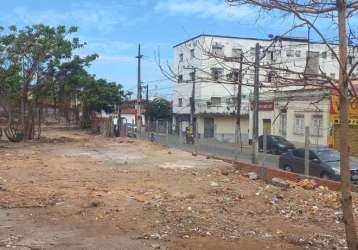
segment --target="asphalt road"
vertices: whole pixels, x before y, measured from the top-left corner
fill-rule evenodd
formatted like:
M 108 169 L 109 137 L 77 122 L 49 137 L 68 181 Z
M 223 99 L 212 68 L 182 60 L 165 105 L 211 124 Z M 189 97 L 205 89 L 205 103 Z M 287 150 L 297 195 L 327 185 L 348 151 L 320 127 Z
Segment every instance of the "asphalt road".
M 173 147 L 185 150 L 190 151 L 201 153 L 209 155 L 223 158 L 231 160 L 236 160 L 251 163 L 252 155 L 250 146 L 243 147 L 242 151 L 237 145 L 230 143 L 224 143 L 213 140 L 201 139 L 196 145 L 188 144 L 184 144 L 184 138 L 181 138 L 178 136 L 171 135 L 167 138 L 165 134 L 155 134 L 154 138 L 156 142 Z M 258 153 L 259 164 L 263 165 L 267 167 L 271 167 L 278 168 L 279 156 L 275 155 L 268 154 Z

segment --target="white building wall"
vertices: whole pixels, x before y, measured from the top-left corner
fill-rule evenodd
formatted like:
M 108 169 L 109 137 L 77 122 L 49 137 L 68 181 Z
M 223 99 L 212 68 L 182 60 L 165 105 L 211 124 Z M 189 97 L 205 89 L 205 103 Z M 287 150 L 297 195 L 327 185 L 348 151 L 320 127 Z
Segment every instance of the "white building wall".
M 328 137 L 330 130 L 330 124 L 329 120 L 330 116 L 330 105 L 328 97 L 323 99 L 319 102 L 314 101 L 320 99 L 316 92 L 316 96 L 312 96 L 311 100 L 302 97 L 302 100 L 289 101 L 285 100 L 280 100 L 275 102 L 275 106 L 273 111 L 259 111 L 259 135 L 263 135 L 263 119 L 271 119 L 271 134 L 283 136 L 280 130 L 281 122 L 281 110 L 283 107 L 287 107 L 286 117 L 287 115 L 286 137 L 290 141 L 297 144 L 297 146 L 301 146 L 305 143 L 304 128 L 309 125 L 311 134 L 310 139 L 311 144 L 314 144 L 328 146 Z M 321 114 L 322 118 L 322 136 L 314 136 L 313 117 Z M 304 115 L 303 133 L 296 133 L 295 128 L 295 115 Z M 252 134 L 253 112 L 250 112 L 250 119 L 249 123 L 250 133 L 250 138 L 252 138 Z M 300 94 L 298 93 L 292 93 L 292 96 Z M 309 93 L 306 89 L 305 92 Z
M 320 68 L 324 73 L 332 78 L 338 79 L 338 65 L 326 45 L 318 43 L 312 43 L 308 46 L 307 41 L 300 39 L 283 39 L 268 49 L 273 40 L 268 39 L 242 38 L 202 35 L 182 43 L 174 47 L 174 55 L 173 68 L 174 72 L 177 76 L 182 75 L 184 81 L 180 82 L 177 81 L 173 82 L 173 106 L 174 120 L 177 115 L 190 114 L 190 98 L 192 94 L 192 88 L 193 84 L 189 74 L 193 71 L 192 67 L 197 68 L 195 80 L 196 84 L 195 93 L 195 115 L 198 117 L 211 115 L 217 123 L 217 132 L 229 133 L 229 131 L 234 131 L 235 119 L 228 118 L 224 120 L 223 116 L 232 117 L 235 112 L 235 104 L 226 103 L 232 98 L 237 96 L 237 85 L 225 83 L 225 81 L 218 82 L 211 79 L 211 68 L 223 68 L 223 78 L 224 80 L 232 68 L 239 69 L 239 62 L 234 62 L 228 63 L 219 58 L 213 58 L 210 54 L 215 43 L 223 46 L 223 55 L 226 57 L 234 57 L 233 49 L 242 49 L 246 59 L 252 62 L 254 61 L 254 53 L 255 44 L 259 43 L 262 48 L 261 55 L 266 50 L 266 57 L 261 61 L 260 76 L 260 83 L 266 86 L 274 84 L 275 80 L 273 78 L 271 83 L 268 82 L 268 71 L 264 67 L 273 63 L 282 67 L 287 67 L 292 70 L 299 72 L 305 72 L 306 59 L 308 47 L 310 51 L 319 53 L 319 64 Z M 254 68 L 252 66 L 244 65 L 242 94 L 243 98 L 242 108 L 241 112 L 244 116 L 249 114 L 249 96 L 253 91 Z M 292 123 L 294 120 L 294 115 L 290 110 L 287 114 L 287 135 L 290 140 L 302 142 L 304 137 L 293 133 Z M 260 116 L 259 133 L 262 134 L 262 119 L 270 119 L 273 121 L 279 113 L 278 109 L 271 112 L 260 112 Z M 279 117 L 272 125 L 272 133 L 279 134 Z M 325 132 L 328 126 L 328 119 L 326 106 L 323 113 L 325 128 Z M 327 141 L 325 134 L 322 138 L 314 138 L 315 142 L 325 145 Z M 302 86 L 279 87 L 280 90 L 290 90 L 302 88 Z M 212 105 L 212 98 L 220 97 L 220 104 L 216 105 Z M 302 107 L 302 103 L 298 104 L 298 107 L 294 107 L 295 103 L 290 103 L 291 109 L 295 110 Z M 309 115 L 305 115 L 305 124 L 310 125 L 311 119 Z M 202 127 L 203 129 L 203 120 L 198 118 L 199 134 Z M 294 75 L 280 72 L 280 75 L 290 78 L 294 77 Z M 338 49 L 337 45 L 331 45 L 336 52 Z M 252 129 L 252 124 L 248 121 L 247 127 Z M 182 106 L 179 108 L 179 99 L 182 99 Z M 192 50 L 194 51 L 194 56 L 190 55 Z M 179 60 L 182 53 L 183 60 Z M 260 91 L 267 91 L 263 87 Z M 310 114 L 313 111 L 304 111 Z M 354 58 L 353 63 L 358 60 Z M 251 131 L 249 137 L 252 138 Z
M 121 118 L 126 120 L 128 124 L 135 124 L 135 115 L 133 114 L 121 114 L 120 116 Z
M 237 92 L 237 86 L 233 84 L 218 83 L 211 80 L 211 68 L 224 68 L 223 78 L 230 73 L 231 68 L 239 69 L 239 62 L 229 63 L 217 58 L 213 58 L 210 54 L 214 44 L 219 44 L 223 46 L 223 55 L 229 57 L 233 57 L 233 49 L 242 49 L 247 60 L 254 61 L 254 55 L 251 50 L 255 48 L 255 44 L 259 43 L 262 48 L 261 53 L 272 44 L 272 40 L 266 39 L 258 39 L 209 36 L 203 35 L 179 45 L 174 48 L 174 59 L 173 68 L 176 75 L 183 75 L 183 83 L 174 82 L 173 95 L 173 112 L 176 114 L 190 114 L 190 99 L 192 91 L 192 82 L 189 75 L 193 70 L 188 68 L 193 67 L 197 67 L 196 80 L 196 91 L 195 95 L 196 105 L 196 113 L 212 113 L 219 112 L 220 114 L 233 112 L 226 109 L 225 100 L 227 98 L 236 96 Z M 303 40 L 283 40 L 277 43 L 266 51 L 266 56 L 261 62 L 262 67 L 274 63 L 281 66 L 286 66 L 295 71 L 304 72 L 306 63 L 306 56 L 308 48 L 307 42 Z M 319 66 L 329 77 L 338 78 L 338 65 L 332 57 L 331 53 L 325 45 L 317 43 L 310 43 L 310 51 L 315 52 L 319 52 Z M 244 65 L 242 94 L 247 95 L 252 91 L 254 68 Z M 220 110 L 207 106 L 213 96 L 222 98 L 222 105 Z M 267 82 L 268 71 L 262 68 L 260 71 L 260 81 L 267 85 L 272 83 Z M 288 77 L 294 76 L 282 72 L 279 74 Z M 183 103 L 182 107 L 179 107 L 178 102 L 179 97 Z M 285 89 L 297 89 L 296 85 Z M 183 60 L 180 62 L 180 54 L 183 54 Z M 271 60 L 271 50 L 273 54 L 274 61 Z M 191 50 L 194 50 L 194 57 L 191 56 Z M 332 45 L 336 51 L 338 46 Z

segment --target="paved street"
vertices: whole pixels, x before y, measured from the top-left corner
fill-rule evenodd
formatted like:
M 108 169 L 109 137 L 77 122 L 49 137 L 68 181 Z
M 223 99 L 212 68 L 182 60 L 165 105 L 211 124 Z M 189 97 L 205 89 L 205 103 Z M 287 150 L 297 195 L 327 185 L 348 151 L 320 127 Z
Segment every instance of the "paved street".
M 185 144 L 184 142 L 184 138 L 174 135 L 169 135 L 168 140 L 165 134 L 155 134 L 155 140 L 160 143 L 165 145 L 169 144 L 170 147 L 173 147 L 191 151 L 195 151 L 195 150 L 199 153 L 201 153 L 233 160 L 237 160 L 249 163 L 251 163 L 251 147 L 249 146 L 243 147 L 242 152 L 241 152 L 239 147 L 234 144 L 230 143 L 224 143 L 213 140 L 201 139 L 197 145 Z M 278 167 L 279 156 L 275 155 L 259 153 L 259 160 L 260 164 L 263 164 L 268 167 Z

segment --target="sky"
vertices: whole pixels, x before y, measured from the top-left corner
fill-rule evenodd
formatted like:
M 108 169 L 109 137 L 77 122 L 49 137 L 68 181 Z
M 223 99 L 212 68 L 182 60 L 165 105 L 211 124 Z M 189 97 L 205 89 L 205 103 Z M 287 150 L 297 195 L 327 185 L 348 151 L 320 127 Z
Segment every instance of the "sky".
M 75 35 L 88 44 L 77 53 L 83 55 L 96 53 L 100 56 L 89 68 L 90 72 L 100 78 L 119 83 L 127 90 L 135 92 L 137 77 L 137 63 L 136 58 L 138 43 L 142 45 L 143 62 L 142 67 L 142 79 L 145 84 L 149 84 L 150 95 L 160 95 L 170 98 L 171 94 L 170 82 L 162 75 L 156 62 L 159 54 L 162 62 L 172 64 L 173 45 L 203 33 L 208 34 L 267 38 L 269 34 L 278 35 L 285 31 L 292 20 L 275 16 L 260 18 L 258 10 L 244 6 L 230 6 L 223 0 L 63 0 L 59 1 L 39 0 L 13 0 L 11 1 L 3 1 L 0 10 L 0 24 L 4 27 L 15 24 L 21 26 L 41 23 L 54 26 L 56 25 L 77 26 L 79 30 Z

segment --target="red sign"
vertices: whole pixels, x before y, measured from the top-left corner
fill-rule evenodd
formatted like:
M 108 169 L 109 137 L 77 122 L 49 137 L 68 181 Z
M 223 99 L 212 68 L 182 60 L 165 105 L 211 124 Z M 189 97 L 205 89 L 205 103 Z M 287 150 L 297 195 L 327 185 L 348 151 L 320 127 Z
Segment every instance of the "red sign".
M 260 101 L 259 104 L 258 110 L 261 111 L 273 111 L 274 109 L 274 102 L 272 101 Z M 255 109 L 254 108 L 254 102 L 251 102 L 251 110 Z

